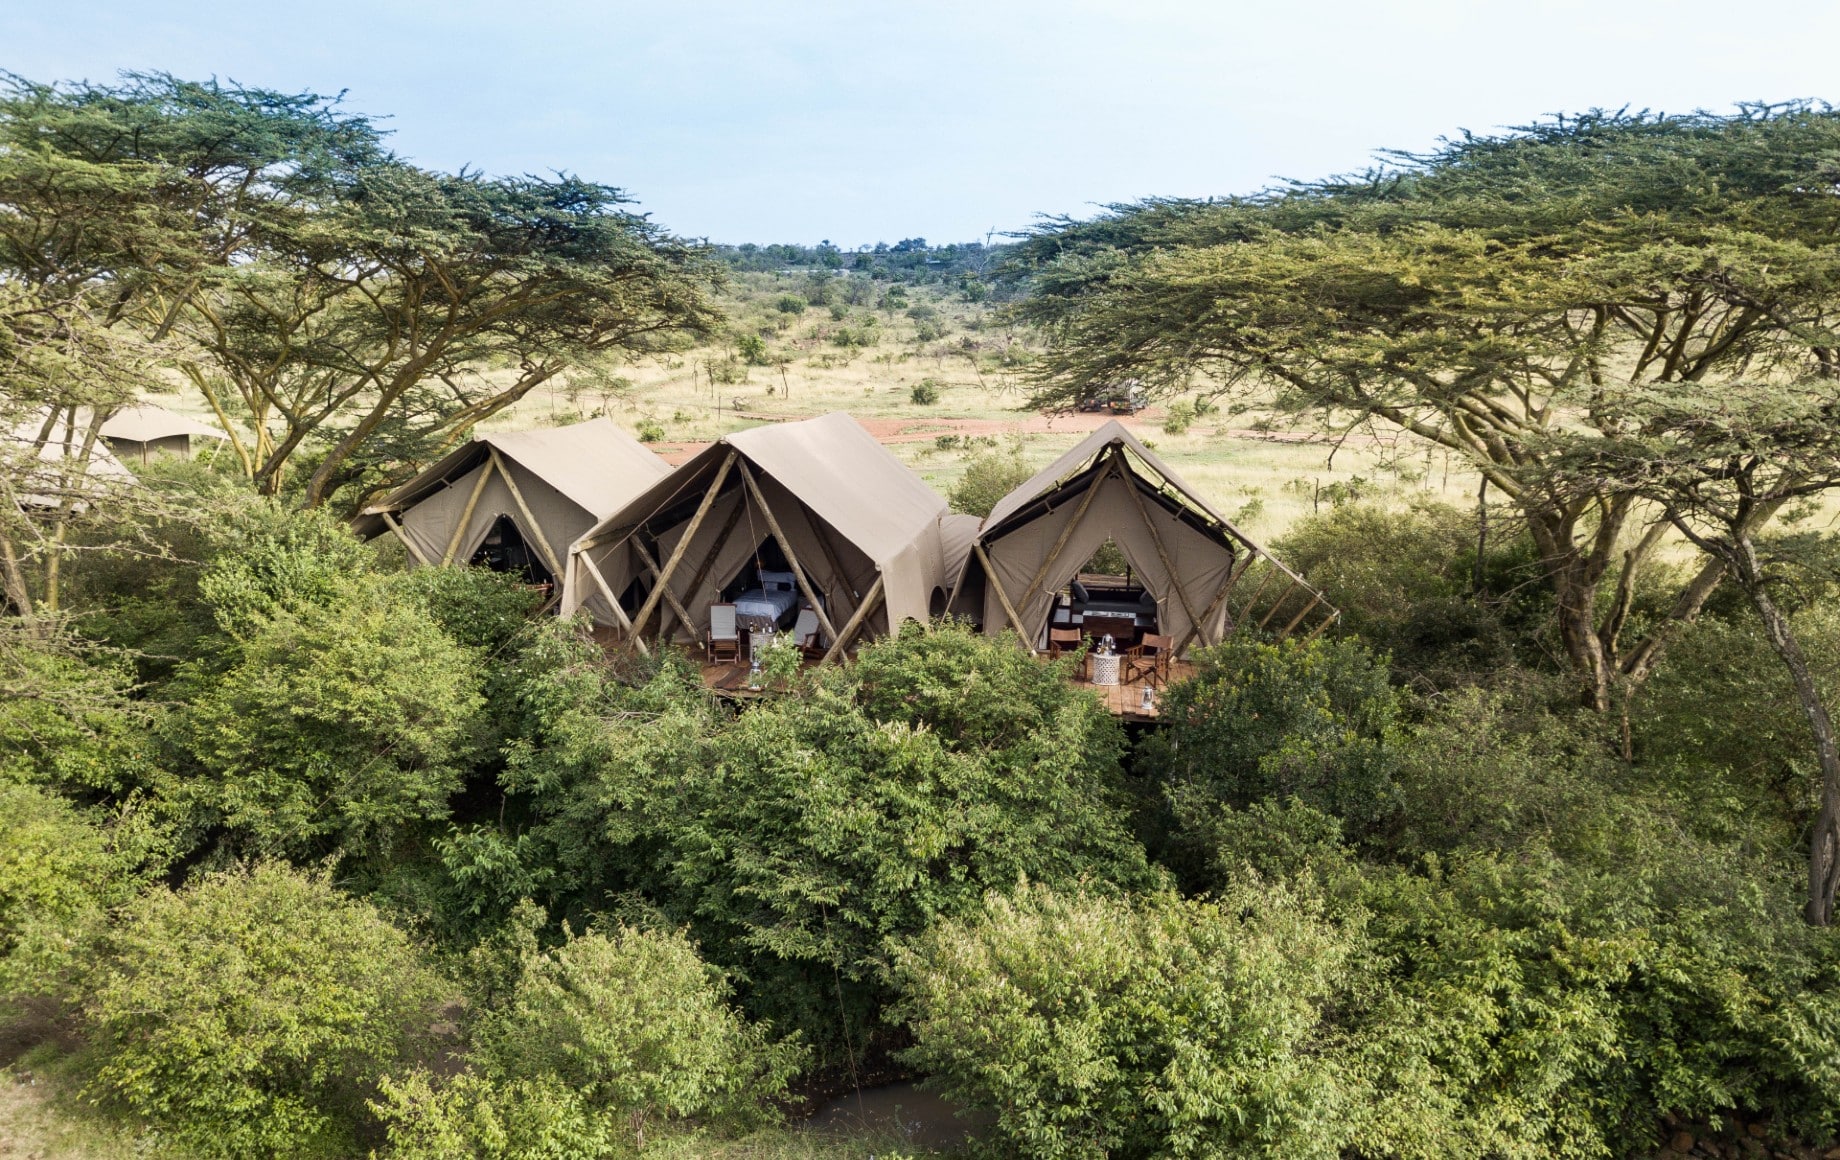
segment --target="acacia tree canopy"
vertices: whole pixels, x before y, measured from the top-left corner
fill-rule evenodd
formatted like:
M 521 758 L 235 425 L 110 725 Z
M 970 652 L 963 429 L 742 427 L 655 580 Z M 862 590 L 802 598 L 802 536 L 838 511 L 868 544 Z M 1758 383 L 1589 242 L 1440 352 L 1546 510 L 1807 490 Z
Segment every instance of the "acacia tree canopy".
M 1611 438 L 1624 433 L 1615 403 L 1629 392 L 1664 383 L 1725 383 L 1835 371 L 1840 284 L 1839 113 L 1818 106 L 1748 106 L 1732 116 L 1605 114 L 1559 119 L 1497 137 L 1461 136 L 1428 155 L 1398 155 L 1371 173 L 1220 202 L 1155 201 L 1115 207 L 1095 222 L 1050 221 L 1016 250 L 1010 273 L 1031 278 L 1034 291 L 1017 309 L 1053 340 L 1036 369 L 1037 402 L 1063 406 L 1129 376 L 1169 392 L 1191 386 L 1264 392 L 1282 406 L 1350 426 L 1370 421 L 1402 429 L 1463 456 L 1523 513 L 1550 575 L 1564 649 L 1594 708 L 1608 708 L 1617 682 L 1640 682 L 1652 666 L 1667 629 L 1625 642 L 1636 575 L 1669 524 L 1616 481 L 1554 489 L 1549 443 L 1556 430 L 1576 429 Z M 1724 571 L 1714 559 L 1677 593 L 1669 622 L 1695 616 Z

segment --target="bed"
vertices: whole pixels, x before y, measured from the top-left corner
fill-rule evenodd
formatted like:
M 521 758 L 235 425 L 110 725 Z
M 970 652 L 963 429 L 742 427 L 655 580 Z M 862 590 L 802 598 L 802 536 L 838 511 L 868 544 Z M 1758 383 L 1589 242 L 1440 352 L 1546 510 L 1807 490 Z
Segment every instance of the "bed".
M 743 591 L 734 598 L 738 621 L 741 627 L 748 630 L 757 630 L 782 624 L 798 605 L 799 597 L 796 585 L 796 578 L 792 572 L 763 571 L 759 573 L 760 586 Z

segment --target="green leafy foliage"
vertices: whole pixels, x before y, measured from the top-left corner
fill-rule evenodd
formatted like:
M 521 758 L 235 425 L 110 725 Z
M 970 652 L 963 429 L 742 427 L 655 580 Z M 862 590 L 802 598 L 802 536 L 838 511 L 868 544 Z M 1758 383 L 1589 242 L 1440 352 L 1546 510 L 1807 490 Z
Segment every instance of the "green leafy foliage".
M 1035 1157 L 1340 1157 L 1349 1143 L 1362 1089 L 1331 1054 L 1326 1002 L 1342 985 L 1355 939 L 1324 922 L 1308 904 L 1281 888 L 1239 889 L 1213 903 L 1152 894 L 1133 902 L 1035 888 L 989 898 L 980 914 L 939 924 L 902 956 L 903 1006 L 917 1041 L 906 1057 L 956 1099 L 997 1112 L 996 1136 L 1017 1154 Z
M 941 626 L 865 646 L 855 665 L 719 724 L 680 675 L 665 671 L 637 690 L 612 695 L 624 721 L 609 729 L 607 709 L 590 717 L 565 714 L 543 750 L 517 755 L 507 776 L 513 789 L 540 793 L 541 833 L 579 886 L 636 890 L 674 921 L 688 923 L 711 959 L 740 973 L 752 1011 L 838 1055 L 863 1042 L 876 1022 L 890 942 L 920 932 L 939 917 L 976 908 L 984 892 L 1022 880 L 1140 884 L 1154 880 L 1128 827 L 1129 808 L 1118 765 L 1123 742 L 1116 723 L 1095 701 L 1011 646 Z
M 947 497 L 954 511 L 979 516 L 988 516 L 997 503 L 1034 474 L 1016 446 L 1006 450 L 987 450 L 976 455 L 967 464 L 964 472 Z
M 474 654 L 448 637 L 428 615 L 377 587 L 347 586 L 341 600 L 269 621 L 239 647 L 235 661 L 175 716 L 168 733 L 190 767 L 174 794 L 199 813 L 199 821 L 228 828 L 238 847 L 265 853 L 303 856 L 342 847 L 358 853 L 382 851 L 405 826 L 442 817 L 470 756 L 483 699 Z
M 1188 846 L 1183 831 L 1208 829 L 1210 815 L 1221 807 L 1240 808 L 1265 799 L 1296 799 L 1359 829 L 1373 829 L 1391 819 L 1397 808 L 1395 781 L 1398 758 L 1391 740 L 1401 706 L 1382 663 L 1355 640 L 1265 643 L 1241 635 L 1197 653 L 1195 676 L 1167 690 L 1160 711 L 1168 726 L 1146 742 L 1139 763 L 1159 770 L 1175 821 L 1174 848 L 1177 859 L 1205 855 L 1205 849 Z
M 768 1101 L 783 1093 L 803 1054 L 795 1044 L 771 1042 L 764 1027 L 749 1025 L 728 1003 L 728 988 L 682 935 L 617 927 L 609 933 L 590 931 L 528 961 L 507 1005 L 484 1020 L 477 1032 L 477 1055 L 488 1074 L 510 1081 L 557 1081 L 597 1113 L 622 1120 L 641 1146 L 648 1121 L 656 1119 L 753 1120 L 765 1115 Z
M 269 864 L 206 876 L 178 892 L 158 888 L 132 903 L 108 938 L 81 1010 L 95 1047 L 94 1096 L 161 1129 L 204 1157 L 295 1157 L 351 1155 L 368 1091 L 378 1076 L 418 1057 L 445 988 L 406 937 L 365 903 L 344 897 L 326 879 Z

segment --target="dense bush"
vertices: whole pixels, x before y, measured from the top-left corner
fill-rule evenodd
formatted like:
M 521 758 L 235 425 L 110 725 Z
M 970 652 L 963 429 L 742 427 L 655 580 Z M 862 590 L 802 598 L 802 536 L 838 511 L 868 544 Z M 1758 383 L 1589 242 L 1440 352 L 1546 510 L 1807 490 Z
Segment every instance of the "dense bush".
M 988 450 L 973 457 L 967 464 L 964 472 L 949 493 L 948 499 L 954 511 L 987 517 L 998 502 L 1030 478 L 1033 473 L 1017 446 L 1004 450 Z
M 60 997 L 102 929 L 109 909 L 133 895 L 145 857 L 157 848 L 157 833 L 148 831 L 134 815 L 122 816 L 110 830 L 88 819 L 65 799 L 35 786 L 15 784 L 0 778 L 0 923 L 0 998 Z
M 209 876 L 177 892 L 158 888 L 130 905 L 108 937 L 82 1009 L 96 1049 L 93 1094 L 169 1134 L 204 1157 L 351 1156 L 370 1090 L 379 1076 L 419 1057 L 445 988 L 406 937 L 366 904 L 340 895 L 325 879 L 268 864 Z
M 357 851 L 380 851 L 403 827 L 445 816 L 448 798 L 458 787 L 479 720 L 481 675 L 473 652 L 454 642 L 426 613 L 382 588 L 349 586 L 325 606 L 309 604 L 261 623 L 235 651 L 235 661 L 204 685 L 195 701 L 177 714 L 169 732 L 190 768 L 174 795 L 196 810 L 198 823 L 225 827 L 238 846 L 270 854 L 304 855 L 339 847 Z
M 728 1004 L 728 987 L 700 958 L 683 935 L 617 928 L 610 934 L 587 932 L 528 962 L 506 1006 L 488 1017 L 477 1031 L 477 1056 L 487 1073 L 503 1081 L 558 1081 L 597 1112 L 618 1118 L 641 1147 L 648 1122 L 656 1119 L 749 1119 L 766 1114 L 768 1101 L 782 1094 L 802 1055 L 795 1045 L 771 1043 L 764 1028 L 747 1024 Z
M 939 924 L 902 957 L 903 1007 L 917 1041 L 907 1056 L 955 1099 L 997 1112 L 997 1136 L 1016 1154 L 1045 1158 L 1261 1156 L 1339 1158 L 1349 1142 L 1362 1091 L 1328 1050 L 1334 1040 L 1324 1003 L 1342 988 L 1354 939 L 1324 922 L 1310 906 L 1282 888 L 1244 888 L 1208 903 L 1151 893 L 1134 902 L 1031 888 L 1010 897 L 992 896 L 977 916 Z
M 613 893 L 635 891 L 675 922 L 687 923 L 710 958 L 739 972 L 751 1011 L 805 1035 L 837 1061 L 877 1025 L 891 941 L 918 933 L 939 917 L 976 909 L 984 892 L 1027 879 L 1065 883 L 1087 878 L 1132 887 L 1152 879 L 1132 833 L 1119 765 L 1123 739 L 1116 723 L 1094 700 L 1016 649 L 956 628 L 941 628 L 867 645 L 853 667 L 825 672 L 814 684 L 722 723 L 709 715 L 700 690 L 668 670 L 631 693 L 616 693 L 618 708 L 585 714 L 570 706 L 546 728 L 548 742 L 515 758 L 506 784 L 531 796 L 540 834 L 586 897 L 558 899 L 566 907 L 605 906 Z

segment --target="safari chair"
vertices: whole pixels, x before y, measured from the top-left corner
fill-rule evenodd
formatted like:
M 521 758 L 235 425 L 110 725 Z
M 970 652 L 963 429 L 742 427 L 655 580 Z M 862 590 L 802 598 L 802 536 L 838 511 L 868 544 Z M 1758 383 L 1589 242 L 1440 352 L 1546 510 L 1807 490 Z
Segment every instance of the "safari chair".
M 806 660 L 821 660 L 827 652 L 826 646 L 821 643 L 819 619 L 816 612 L 810 605 L 801 607 L 793 629 L 794 640 Z
M 1084 637 L 1081 629 L 1076 627 L 1062 628 L 1050 627 L 1048 635 L 1048 655 L 1050 659 L 1057 659 L 1064 654 L 1082 651 L 1084 647 Z M 1081 676 L 1085 678 L 1085 665 L 1082 661 Z
M 705 639 L 706 653 L 711 664 L 719 661 L 740 662 L 740 633 L 738 625 L 736 604 L 730 603 L 710 603 L 709 608 L 709 625 Z
M 1174 637 L 1167 635 L 1145 633 L 1138 644 L 1126 650 L 1123 656 L 1123 680 L 1126 684 L 1142 681 L 1158 688 L 1169 681 L 1174 650 Z

